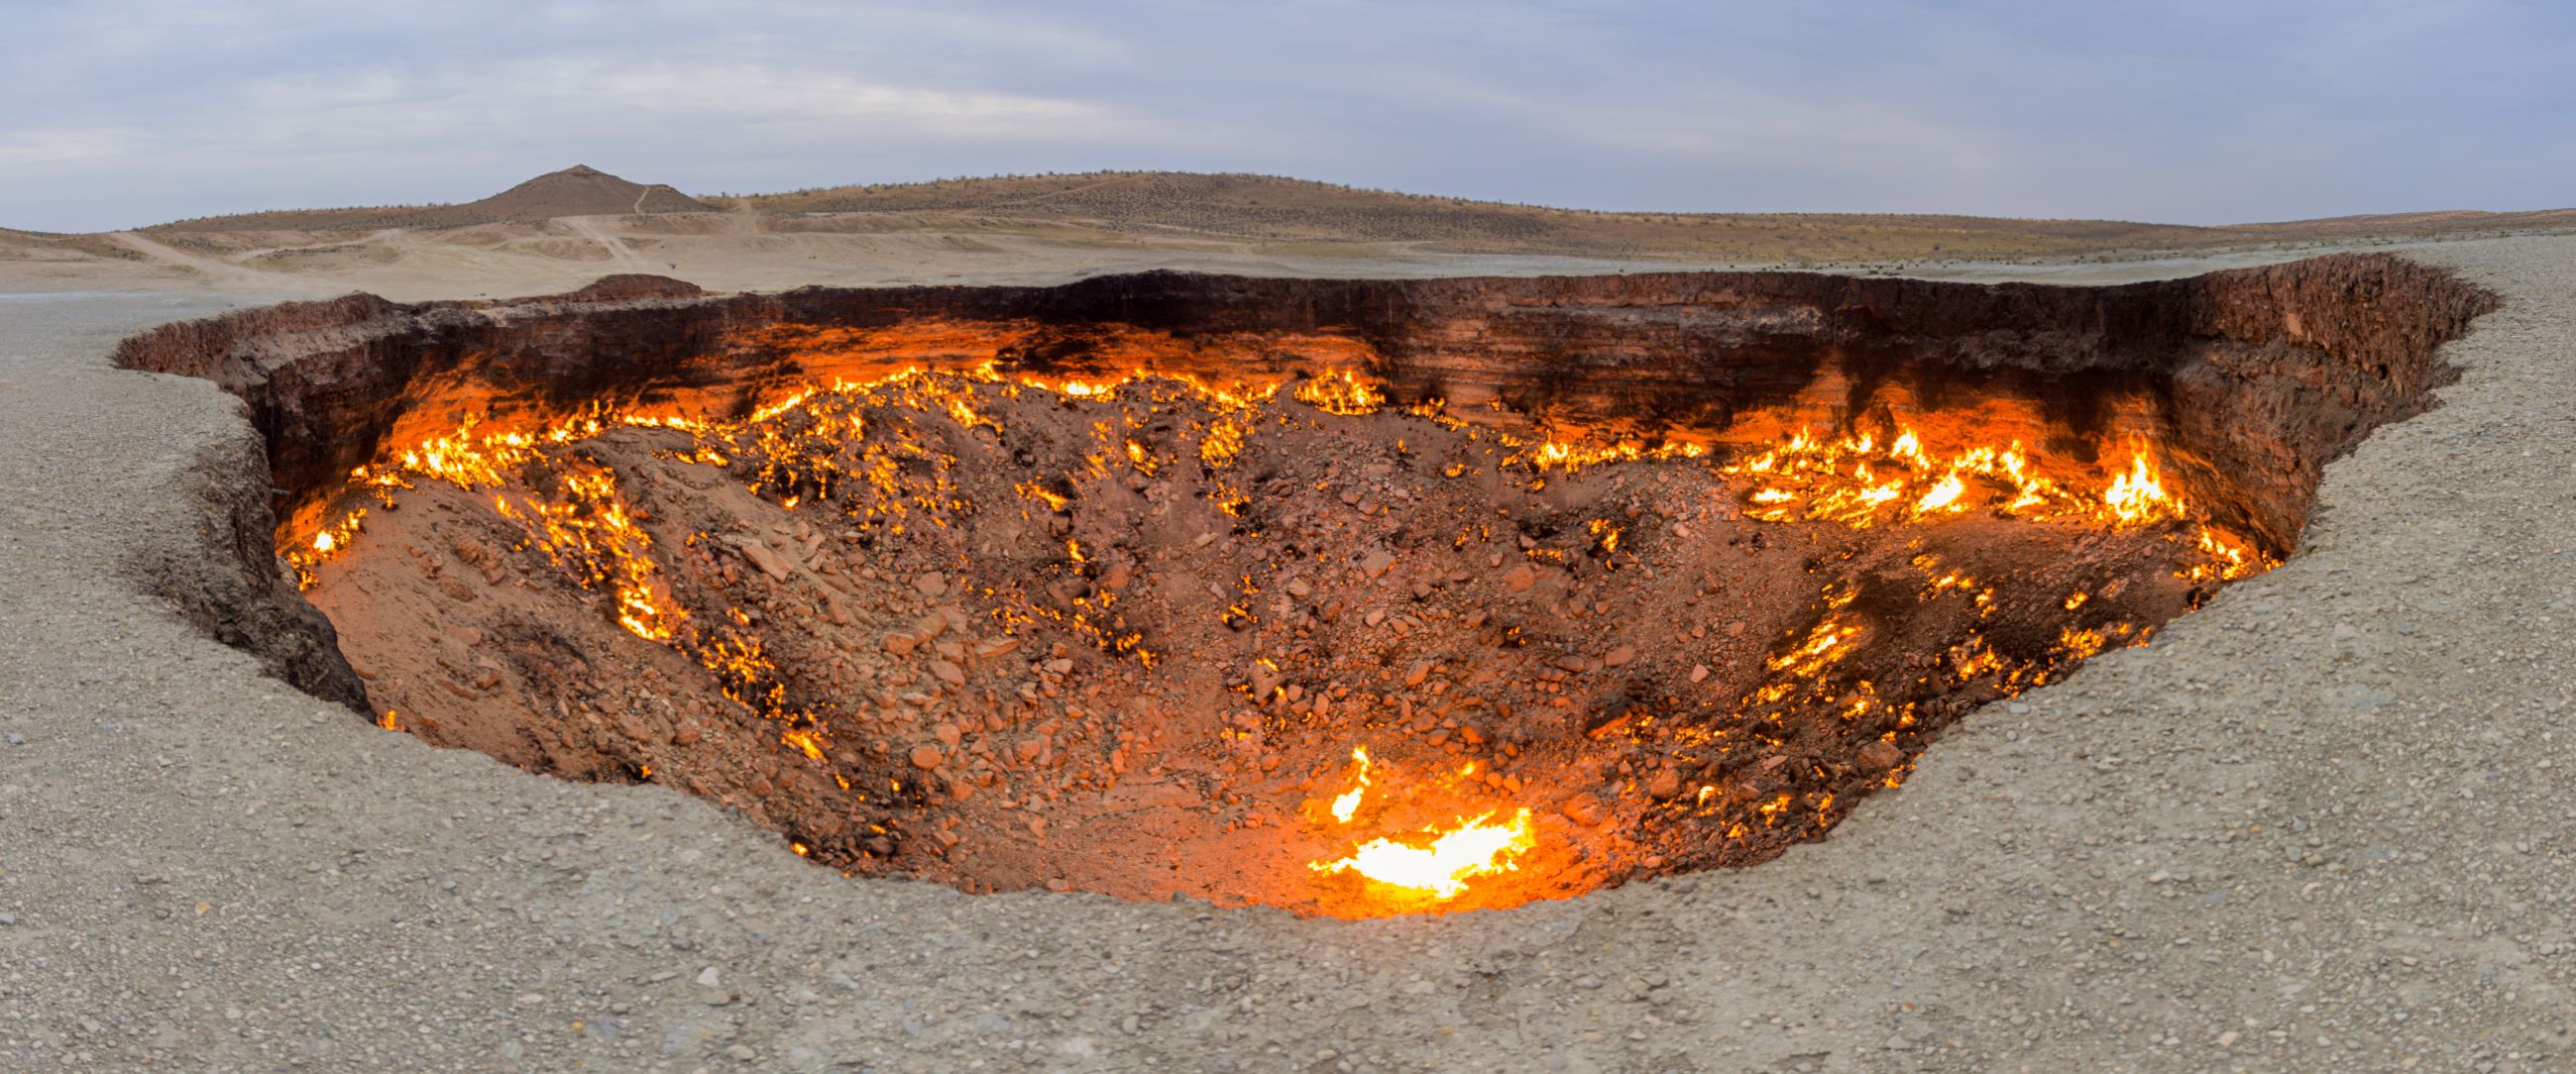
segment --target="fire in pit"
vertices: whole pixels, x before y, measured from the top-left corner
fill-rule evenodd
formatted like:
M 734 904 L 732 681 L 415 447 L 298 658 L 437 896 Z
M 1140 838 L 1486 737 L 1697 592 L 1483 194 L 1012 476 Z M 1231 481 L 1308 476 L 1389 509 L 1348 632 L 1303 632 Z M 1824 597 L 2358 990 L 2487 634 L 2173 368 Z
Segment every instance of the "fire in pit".
M 710 299 L 643 281 L 449 320 L 450 306 L 339 309 L 366 340 L 262 330 L 256 317 L 128 343 L 130 365 L 207 372 L 253 399 L 290 504 L 278 548 L 384 725 L 565 777 L 664 783 L 732 805 L 806 856 L 855 874 L 908 873 L 976 891 L 1044 886 L 1156 899 L 1177 894 L 1345 916 L 1506 906 L 1670 871 L 1757 862 L 1827 830 L 1868 794 L 1897 786 L 1941 728 L 1977 706 L 2055 680 L 2106 648 L 2130 644 L 2286 551 L 2320 463 L 2438 379 L 2429 351 L 2483 307 L 2483 295 L 2401 262 L 2360 257 L 2132 290 L 1991 289 L 1811 276 L 1325 284 L 1156 275 L 1048 291 L 806 292 L 778 299 Z M 2313 275 L 2408 294 L 2410 314 L 2361 330 Z M 2261 333 L 2199 319 L 2269 304 Z
M 1350 872 L 1393 889 L 1400 895 L 1446 901 L 1461 894 L 1470 880 L 1516 869 L 1518 858 L 1537 844 L 1529 809 L 1523 806 L 1508 823 L 1491 823 L 1492 811 L 1473 818 L 1460 817 L 1448 828 L 1428 827 L 1421 846 L 1381 836 L 1357 848 L 1352 854 L 1334 861 L 1310 863 L 1310 868 L 1327 874 Z M 1351 824 L 1367 794 L 1369 761 L 1364 746 L 1352 752 L 1358 767 L 1351 790 L 1333 799 L 1330 814 L 1335 823 Z M 1475 762 L 1470 762 L 1459 771 L 1462 777 L 1474 773 Z

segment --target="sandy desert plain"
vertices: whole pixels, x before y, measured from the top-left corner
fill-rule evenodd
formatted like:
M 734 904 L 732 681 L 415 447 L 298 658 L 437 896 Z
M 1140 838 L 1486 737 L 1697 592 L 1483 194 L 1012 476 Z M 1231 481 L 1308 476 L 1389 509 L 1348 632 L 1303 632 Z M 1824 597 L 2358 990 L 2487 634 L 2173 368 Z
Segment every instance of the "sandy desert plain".
M 2218 229 L 1940 218 L 1587 215 L 1250 178 L 1118 173 L 699 199 L 577 168 L 466 206 L 268 213 L 85 236 L 0 232 L 0 1069 L 1573 1071 L 2564 1070 L 2576 1065 L 2575 792 L 2576 640 L 2576 243 L 2566 214 L 2434 214 Z M 220 613 L 250 585 L 226 566 L 269 559 L 268 504 L 246 514 L 237 479 L 267 451 L 243 404 L 205 380 L 114 368 L 118 341 L 167 323 L 362 290 L 401 302 L 562 294 L 615 274 L 665 275 L 719 293 L 925 284 L 1048 285 L 1145 268 L 1358 281 L 1790 268 L 1877 279 L 2115 285 L 2245 269 L 2289 289 L 2304 258 L 2354 255 L 2494 298 L 2439 351 L 2429 410 L 2382 425 L 2329 463 L 2281 564 L 2228 585 L 2136 647 L 2109 647 L 2060 680 L 1970 710 L 1830 831 L 1754 867 L 1638 874 L 1630 883 L 1500 910 L 1345 919 L 1187 898 L 1155 903 L 1037 886 L 991 894 L 819 868 L 743 808 L 657 784 L 556 779 L 396 732 L 262 673 L 263 655 L 223 645 L 273 628 Z M 1634 575 L 1585 577 L 1626 601 L 1657 597 Z M 2405 320 L 2364 303 L 2353 326 Z

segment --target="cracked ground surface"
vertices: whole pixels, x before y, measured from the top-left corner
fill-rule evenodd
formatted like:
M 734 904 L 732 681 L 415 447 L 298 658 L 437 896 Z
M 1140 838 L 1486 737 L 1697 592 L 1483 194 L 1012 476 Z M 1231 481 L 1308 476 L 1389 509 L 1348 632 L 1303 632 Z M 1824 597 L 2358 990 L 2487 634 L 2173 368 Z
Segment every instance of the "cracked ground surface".
M 2576 851 L 2566 831 L 2576 812 L 2576 639 L 2576 237 L 2432 244 L 2409 252 L 2501 292 L 2507 304 L 2445 353 L 2466 372 L 2433 413 L 2381 430 L 2329 470 L 2300 552 L 2135 648 L 1960 723 L 1899 792 L 1873 797 L 1829 838 L 1755 869 L 1670 878 L 1504 912 L 1356 922 L 1045 892 L 972 897 L 929 883 L 842 880 L 710 804 L 659 788 L 569 784 L 395 735 L 256 674 L 252 659 L 198 636 L 133 581 L 199 546 L 191 489 L 253 444 L 231 400 L 206 383 L 108 370 L 106 350 L 133 329 L 271 297 L 201 290 L 0 300 L 0 1069 L 984 1070 L 2562 1070 L 2576 1064 Z

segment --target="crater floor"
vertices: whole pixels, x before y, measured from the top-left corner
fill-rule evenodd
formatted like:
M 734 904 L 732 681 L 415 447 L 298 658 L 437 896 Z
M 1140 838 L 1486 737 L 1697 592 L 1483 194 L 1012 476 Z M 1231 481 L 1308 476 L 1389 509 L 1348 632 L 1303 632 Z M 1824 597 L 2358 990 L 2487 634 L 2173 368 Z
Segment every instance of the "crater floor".
M 107 371 L 104 350 L 131 329 L 210 308 L 196 295 L 7 301 L 0 398 L 0 662 L 0 1065 L 21 1066 L 565 1067 L 986 1068 L 1456 1069 L 1511 1055 L 1541 1069 L 2376 1069 L 2558 1070 L 2571 1058 L 2567 798 L 2575 685 L 2576 402 L 2563 390 L 2576 320 L 2576 239 L 2518 238 L 2413 249 L 2505 295 L 2506 306 L 2444 352 L 2466 372 L 2433 412 L 2380 430 L 2329 471 L 2297 555 L 2160 633 L 1955 729 L 1897 793 L 1868 801 L 1828 839 L 1755 870 L 1672 878 L 1499 913 L 1354 923 L 1038 892 L 971 898 L 939 885 L 847 881 L 778 853 L 774 836 L 669 790 L 537 780 L 465 751 L 435 751 L 290 691 L 139 594 L 134 578 L 182 575 L 223 515 L 191 491 L 250 450 L 232 401 L 203 383 Z
M 384 724 L 541 773 L 676 786 L 734 807 L 817 861 L 861 875 L 908 874 L 983 892 L 1040 887 L 1351 915 L 1502 907 L 1668 872 L 1760 862 L 1829 828 L 1872 792 L 1896 786 L 1937 733 L 1974 707 L 2059 678 L 2105 647 L 2130 645 L 2260 562 L 2214 555 L 2175 499 L 2140 500 L 2125 521 L 2094 493 L 1961 471 L 1902 434 L 1747 455 L 1548 461 L 1548 448 L 1448 419 L 1325 394 L 1358 390 L 1337 377 L 1244 401 L 1153 376 L 1075 396 L 1002 379 L 906 373 L 881 384 L 803 394 L 742 422 L 620 425 L 555 446 L 487 448 L 344 494 L 329 532 L 291 543 Z M 1377 882 L 1329 864 L 1380 837 L 1417 847 L 1480 816 L 1528 837 L 1463 889 Z M 1942 435 L 1976 438 L 1964 408 Z

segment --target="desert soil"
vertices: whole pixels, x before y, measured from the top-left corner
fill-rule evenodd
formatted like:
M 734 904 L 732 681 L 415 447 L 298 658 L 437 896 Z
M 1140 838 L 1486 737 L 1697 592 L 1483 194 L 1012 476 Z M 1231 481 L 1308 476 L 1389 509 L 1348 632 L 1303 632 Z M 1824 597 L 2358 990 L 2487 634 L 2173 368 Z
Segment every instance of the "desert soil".
M 2557 738 L 2576 692 L 2576 396 L 2565 390 L 2576 329 L 2576 238 L 2441 243 L 2411 251 L 2505 294 L 2507 305 L 2446 353 L 2466 370 L 2432 413 L 2382 430 L 2329 470 L 2300 552 L 2156 636 L 1955 726 L 1900 790 L 1871 797 L 1827 839 L 1757 868 L 1680 876 L 1504 911 L 1349 922 L 1246 909 L 1031 892 L 972 897 L 935 884 L 844 878 L 792 857 L 773 834 L 672 789 L 556 781 L 380 729 L 286 688 L 140 594 L 142 582 L 184 573 L 208 537 L 199 487 L 255 443 L 233 400 L 203 382 L 109 370 L 107 347 L 136 328 L 277 297 L 256 280 L 115 283 L 116 293 L 0 294 L 0 1064 L 7 1069 L 982 1070 L 2563 1070 L 2576 1063 L 2576 908 L 2569 903 L 2572 739 Z

